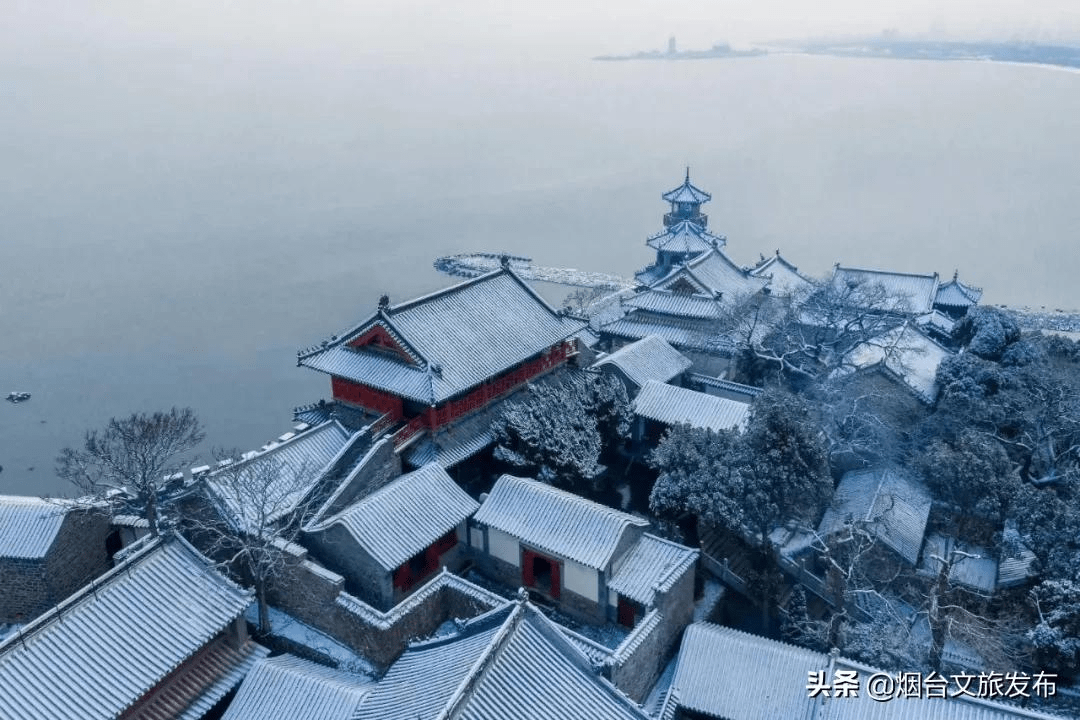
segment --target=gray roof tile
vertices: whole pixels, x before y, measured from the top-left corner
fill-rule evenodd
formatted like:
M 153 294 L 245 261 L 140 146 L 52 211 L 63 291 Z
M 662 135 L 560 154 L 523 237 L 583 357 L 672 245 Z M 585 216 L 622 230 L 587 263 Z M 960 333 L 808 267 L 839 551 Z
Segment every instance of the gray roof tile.
M 848 520 L 869 523 L 869 529 L 876 537 L 914 566 L 918 558 L 931 506 L 931 499 L 926 487 L 888 468 L 851 471 L 843 476 L 819 525 L 819 534 L 826 535 L 839 531 Z
M 70 508 L 59 501 L 52 501 L 34 497 L 14 496 L 0 496 L 0 558 L 37 559 L 44 558 L 60 530 Z
M 696 391 L 655 382 L 648 381 L 633 402 L 634 412 L 638 415 L 667 425 L 688 424 L 694 427 L 718 430 L 745 427 L 749 414 L 749 404 L 723 398 Z
M 983 289 L 961 283 L 955 275 L 952 280 L 941 284 L 937 291 L 934 304 L 946 307 L 963 308 L 977 304 L 981 300 Z
M 647 289 L 624 300 L 623 305 L 659 314 L 683 317 L 717 320 L 724 316 L 724 302 L 711 295 L 680 293 L 669 290 Z
M 257 530 L 260 523 L 275 522 L 295 510 L 312 491 L 351 442 L 361 440 L 359 434 L 352 435 L 335 419 L 299 433 L 290 439 L 214 472 L 207 480 L 207 488 L 223 512 L 238 529 Z M 263 483 L 271 484 L 264 492 Z M 255 489 L 248 492 L 249 485 Z
M 514 603 L 468 622 L 457 635 L 414 644 L 400 657 L 360 707 L 355 720 L 426 720 L 447 717 L 493 720 L 516 718 L 523 720 L 549 720 L 555 718 L 590 720 L 645 720 L 644 712 L 593 670 L 589 661 L 551 622 L 528 604 Z
M 688 255 L 694 255 L 708 251 L 714 247 L 726 244 L 726 239 L 721 236 L 714 235 L 698 224 L 687 220 L 683 220 L 648 238 L 645 244 L 657 250 Z
M 629 551 L 608 583 L 608 588 L 649 608 L 653 603 L 657 592 L 666 592 L 695 564 L 699 551 L 645 533 L 639 542 Z
M 147 542 L 132 552 L 121 564 L 32 623 L 0 645 L 0 686 L 9 689 L 0 695 L 0 717 L 51 720 L 58 718 L 115 718 L 240 616 L 252 597 L 216 572 L 205 558 L 179 537 L 169 536 Z
M 608 566 L 623 535 L 630 528 L 647 528 L 648 521 L 616 510 L 534 480 L 503 475 L 496 483 L 474 517 L 475 521 L 501 530 L 527 544 L 592 568 L 603 569 Z
M 383 309 L 333 341 L 300 354 L 300 364 L 398 395 L 431 404 L 449 399 L 573 336 L 586 327 L 586 323 L 560 314 L 511 270 L 502 269 L 420 298 Z M 411 364 L 396 356 L 367 349 L 353 349 L 347 344 L 379 324 L 414 357 Z
M 668 202 L 679 202 L 702 203 L 711 200 L 711 194 L 704 191 L 691 184 L 689 177 L 689 168 L 683 184 L 678 187 L 663 194 L 662 199 Z
M 372 558 L 388 571 L 393 570 L 461 523 L 476 511 L 480 505 L 461 490 L 440 465 L 429 464 L 390 483 L 312 528 L 310 532 L 324 531 L 335 525 L 341 525 Z
M 599 368 L 610 365 L 619 369 L 631 382 L 640 387 L 650 380 L 661 382 L 667 382 L 689 369 L 692 365 L 691 361 L 658 336 L 653 335 L 629 344 L 595 362 L 593 368 Z
M 888 298 L 904 305 L 903 310 L 912 314 L 923 314 L 932 311 L 940 281 L 936 272 L 930 275 L 844 267 L 837 265 L 834 271 L 833 280 L 834 285 L 856 284 L 868 287 L 881 285 Z
M 773 720 L 777 718 L 796 720 L 888 720 L 1016 720 L 1022 718 L 1053 720 L 1057 717 L 1015 706 L 969 697 L 938 699 L 896 697 L 886 702 L 875 700 L 866 692 L 865 681 L 879 669 L 841 658 L 837 658 L 725 627 L 704 623 L 696 623 L 688 627 L 684 635 L 664 717 L 673 717 L 672 708 L 677 707 L 725 720 Z M 827 683 L 832 683 L 834 670 L 855 670 L 861 688 L 856 697 L 828 698 L 810 698 L 807 689 L 809 672 L 823 672 Z
M 328 668 L 287 654 L 259 661 L 247 676 L 222 720 L 297 720 L 304 718 L 323 720 L 350 720 L 359 703 L 374 686 L 366 677 Z

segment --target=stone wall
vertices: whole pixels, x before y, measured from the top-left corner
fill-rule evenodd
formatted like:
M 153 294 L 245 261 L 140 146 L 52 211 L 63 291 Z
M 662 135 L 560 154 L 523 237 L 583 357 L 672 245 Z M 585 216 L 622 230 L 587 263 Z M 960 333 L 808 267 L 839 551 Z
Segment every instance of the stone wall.
M 303 548 L 292 544 L 285 552 L 290 560 L 268 588 L 269 602 L 303 622 L 331 636 L 385 669 L 402 653 L 411 639 L 427 636 L 448 619 L 473 617 L 500 605 L 504 600 L 446 572 L 441 572 L 407 599 L 388 611 L 382 611 L 345 592 L 343 578 L 309 560 Z
M 693 620 L 695 570 L 693 565 L 668 591 L 657 596 L 656 606 L 643 617 L 615 651 L 608 666 L 608 675 L 613 683 L 637 702 L 641 702 L 656 682 L 668 662 L 677 650 L 684 629 Z
M 106 548 L 106 538 L 110 530 L 108 517 L 103 511 L 95 509 L 74 509 L 67 512 L 59 531 L 44 557 L 35 559 L 13 558 L 0 558 L 0 622 L 27 622 L 60 602 L 111 567 Z M 64 512 L 58 506 L 57 512 Z
M 394 452 L 393 442 L 388 438 L 383 438 L 368 449 L 360 464 L 335 492 L 321 512 L 322 517 L 327 517 L 341 511 L 359 499 L 371 494 L 402 474 L 401 457 Z

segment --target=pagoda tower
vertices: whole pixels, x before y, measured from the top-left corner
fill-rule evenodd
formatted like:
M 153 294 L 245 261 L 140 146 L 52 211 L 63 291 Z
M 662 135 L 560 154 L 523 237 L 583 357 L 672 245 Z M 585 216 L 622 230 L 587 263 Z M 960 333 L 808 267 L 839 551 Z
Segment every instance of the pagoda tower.
M 688 221 L 698 225 L 702 228 L 707 227 L 707 215 L 701 212 L 701 205 L 711 199 L 711 195 L 691 184 L 689 167 L 687 167 L 684 183 L 678 187 L 662 195 L 662 199 L 671 204 L 671 211 L 665 214 L 663 220 L 666 229 L 681 222 Z

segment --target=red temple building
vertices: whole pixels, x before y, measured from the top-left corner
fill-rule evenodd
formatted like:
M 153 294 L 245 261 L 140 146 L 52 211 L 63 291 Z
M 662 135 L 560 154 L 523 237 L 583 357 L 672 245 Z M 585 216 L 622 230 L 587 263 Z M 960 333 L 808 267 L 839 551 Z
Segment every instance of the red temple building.
M 576 336 L 587 324 L 552 307 L 505 264 L 502 269 L 395 306 L 383 295 L 376 312 L 350 329 L 298 354 L 298 364 L 330 375 L 334 405 L 377 421 L 377 429 L 392 429 L 396 446 L 416 445 L 404 458 L 416 467 L 433 460 L 447 466 L 481 449 L 487 443 L 468 436 L 470 432 L 458 432 L 452 443 L 438 443 L 439 434 L 486 409 L 526 383 L 563 365 L 577 353 Z

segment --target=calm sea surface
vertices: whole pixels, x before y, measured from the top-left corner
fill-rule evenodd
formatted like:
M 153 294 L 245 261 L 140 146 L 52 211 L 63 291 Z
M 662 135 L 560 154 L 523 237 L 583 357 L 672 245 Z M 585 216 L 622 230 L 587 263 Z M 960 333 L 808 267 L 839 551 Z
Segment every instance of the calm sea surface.
M 65 493 L 51 471 L 57 451 L 115 415 L 192 404 L 208 426 L 208 446 L 254 448 L 290 428 L 291 408 L 328 394 L 328 378 L 295 366 L 295 351 L 362 319 L 384 291 L 397 301 L 448 283 L 430 264 L 441 253 L 502 249 L 531 256 L 539 263 L 630 274 L 651 258 L 643 239 L 660 228 L 660 193 L 678 184 L 688 163 L 695 183 L 713 193 L 709 227 L 728 236 L 730 255 L 746 264 L 777 248 L 807 272 L 823 275 L 834 263 L 952 274 L 984 286 L 988 302 L 1071 308 L 1080 306 L 1080 163 L 1080 74 L 1045 69 L 976 63 L 931 63 L 786 56 L 719 61 L 611 63 L 530 60 L 493 65 L 378 59 L 185 57 L 150 52 L 79 62 L 15 63 L 0 67 L 0 83 L 7 96 L 0 119 L 0 396 L 17 389 L 34 393 L 24 405 L 0 404 L 0 493 Z

